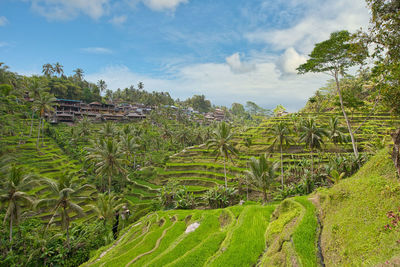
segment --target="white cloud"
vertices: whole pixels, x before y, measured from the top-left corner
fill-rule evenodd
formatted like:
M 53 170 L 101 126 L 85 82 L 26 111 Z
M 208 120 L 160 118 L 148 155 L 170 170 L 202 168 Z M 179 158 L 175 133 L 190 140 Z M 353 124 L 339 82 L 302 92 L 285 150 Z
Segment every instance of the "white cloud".
M 276 63 L 276 67 L 279 72 L 280 72 L 282 76 L 292 75 L 296 75 L 298 73 L 297 72 L 296 68 L 300 65 L 306 62 L 307 60 L 306 56 L 298 54 L 296 50 L 292 47 L 290 47 L 280 56 Z
M 195 94 L 203 94 L 215 104 L 220 105 L 229 105 L 234 102 L 244 103 L 249 100 L 267 108 L 272 108 L 281 103 L 291 111 L 294 111 L 302 107 L 313 92 L 325 84 L 326 77 L 322 75 L 309 74 L 302 76 L 295 76 L 289 79 L 281 79 L 279 74 L 275 69 L 275 63 L 268 61 L 258 61 L 257 66 L 252 72 L 243 73 L 240 75 L 233 73 L 229 65 L 225 63 L 209 63 L 188 65 L 178 68 L 175 73 L 165 78 L 156 78 L 146 75 L 139 74 L 132 71 L 127 67 L 123 65 L 107 67 L 98 72 L 87 75 L 86 78 L 92 82 L 96 82 L 100 79 L 105 80 L 111 89 L 123 88 L 135 85 L 141 80 L 145 85 L 145 89 L 152 91 L 168 91 L 175 98 L 185 99 Z
M 80 50 L 87 53 L 96 54 L 111 54 L 114 52 L 110 49 L 101 47 L 88 47 L 87 48 L 83 48 Z
M 0 16 L 0 27 L 2 26 L 6 26 L 4 25 L 8 24 L 8 19 L 4 16 Z
M 30 0 L 32 3 L 32 9 L 36 12 L 50 20 L 66 20 L 74 18 L 80 14 L 84 14 L 87 15 L 93 19 L 98 19 L 107 13 L 108 7 L 110 0 Z
M 226 58 L 226 62 L 230 68 L 232 72 L 237 74 L 250 72 L 254 70 L 255 70 L 256 65 L 248 62 L 242 62 L 240 58 L 240 54 L 238 53 L 234 53 L 234 54 Z
M 188 3 L 188 0 L 142 0 L 144 4 L 150 8 L 151 9 L 156 11 L 175 10 L 178 5 Z
M 309 53 L 313 48 L 315 43 L 320 42 L 328 38 L 331 32 L 339 30 L 346 29 L 353 32 L 363 26 L 365 27 L 368 25 L 369 15 L 367 8 L 365 6 L 365 1 L 361 0 L 350 1 L 346 0 L 326 0 L 317 2 L 313 1 L 308 6 L 308 10 L 303 19 L 296 24 L 284 29 L 274 29 L 266 31 L 260 30 L 248 33 L 244 36 L 251 42 L 261 42 L 271 45 L 273 49 L 280 50 L 287 49 L 291 47 L 302 53 Z
M 119 26 L 123 24 L 127 21 L 127 17 L 126 15 L 122 15 L 120 16 L 115 16 L 111 19 L 108 21 L 112 24 L 116 26 Z

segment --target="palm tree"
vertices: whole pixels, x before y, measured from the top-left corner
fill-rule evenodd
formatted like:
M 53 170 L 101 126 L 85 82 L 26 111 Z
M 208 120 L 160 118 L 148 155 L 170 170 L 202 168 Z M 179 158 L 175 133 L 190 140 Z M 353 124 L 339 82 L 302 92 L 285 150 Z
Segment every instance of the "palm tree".
M 309 117 L 308 119 L 304 121 L 300 128 L 301 135 L 300 136 L 300 142 L 304 142 L 306 147 L 310 148 L 311 152 L 311 174 L 313 177 L 314 173 L 314 158 L 313 154 L 315 149 L 319 149 L 322 147 L 323 141 L 323 137 L 328 135 L 325 129 L 317 126 L 315 121 L 314 118 Z
M 138 85 L 137 85 L 139 90 L 143 90 L 144 89 L 144 85 L 143 82 L 139 82 Z
M 131 161 L 133 156 L 133 163 L 135 169 L 136 167 L 136 157 L 135 150 L 141 146 L 137 144 L 135 139 L 132 135 L 126 134 L 124 134 L 121 138 L 121 148 L 123 152 L 126 156 L 126 158 L 128 165 Z
M 83 75 L 84 71 L 80 68 L 78 68 L 72 71 L 76 74 L 74 76 L 80 81 L 82 81 L 83 77 Z
M 126 203 L 122 203 L 122 199 L 118 198 L 116 195 L 112 194 L 111 195 L 105 194 L 99 194 L 98 196 L 96 205 L 89 205 L 89 207 L 93 209 L 97 216 L 101 221 L 102 219 L 105 226 L 107 222 L 112 221 L 115 216 L 115 215 L 125 204 Z
M 63 71 L 63 67 L 58 61 L 54 66 L 53 68 L 55 73 L 59 74 L 60 76 L 64 73 Z
M 339 118 L 337 117 L 331 117 L 328 125 L 327 130 L 328 137 L 334 144 L 336 148 L 339 143 L 341 144 L 346 142 L 347 140 L 346 136 L 344 132 L 345 131 L 344 128 L 340 127 L 339 120 Z
M 250 169 L 245 171 L 249 182 L 258 188 L 262 190 L 263 196 L 263 202 L 265 203 L 267 200 L 267 191 L 270 187 L 271 184 L 277 176 L 278 164 L 274 162 L 268 161 L 266 153 L 257 159 L 253 157 L 250 159 L 249 166 Z
M 126 172 L 123 167 L 125 160 L 123 157 L 124 155 L 122 152 L 120 144 L 113 139 L 109 138 L 107 139 L 101 139 L 97 142 L 94 142 L 92 147 L 85 148 L 88 150 L 87 160 L 93 160 L 96 174 L 108 177 L 108 189 L 109 195 L 111 192 L 111 184 L 112 176 L 116 174 L 121 174 Z
M 32 204 L 34 200 L 25 191 L 30 189 L 31 185 L 34 181 L 32 180 L 33 176 L 30 174 L 25 174 L 22 167 L 18 167 L 14 165 L 6 165 L 3 172 L 4 176 L 1 180 L 0 193 L 0 202 L 8 207 L 7 208 L 3 223 L 4 225 L 8 219 L 9 223 L 9 227 L 10 251 L 12 250 L 12 244 L 13 238 L 12 234 L 13 230 L 13 224 L 18 224 L 20 220 L 21 216 L 21 211 L 23 207 Z
M 289 146 L 292 142 L 293 144 L 293 139 L 291 136 L 291 130 L 288 125 L 284 122 L 280 121 L 279 123 L 274 125 L 273 127 L 268 130 L 268 133 L 272 136 L 268 139 L 272 141 L 272 143 L 270 147 L 272 151 L 275 146 L 278 146 L 280 150 L 281 179 L 282 187 L 283 185 L 284 174 L 283 167 L 283 147 L 285 146 Z
M 232 160 L 232 156 L 236 156 L 237 152 L 236 148 L 232 144 L 233 133 L 231 131 L 231 127 L 224 122 L 217 125 L 217 127 L 213 133 L 212 138 L 207 141 L 206 145 L 208 149 L 214 149 L 213 153 L 216 153 L 215 161 L 222 156 L 224 161 L 224 167 L 225 187 L 227 188 L 226 165 L 227 158 Z
M 105 90 L 107 89 L 107 85 L 105 81 L 103 80 L 99 80 L 97 84 L 98 88 L 99 86 L 100 92 L 106 91 Z
M 111 122 L 106 122 L 103 127 L 99 132 L 103 137 L 110 138 L 114 137 L 115 134 L 117 134 L 117 132 L 115 124 Z
M 38 97 L 38 98 L 34 100 L 34 105 L 39 111 L 40 118 L 39 119 L 38 133 L 37 142 L 37 148 L 39 148 L 39 142 L 40 134 L 41 124 L 44 118 L 46 112 L 49 112 L 54 110 L 53 106 L 55 105 L 55 101 L 57 100 L 53 95 L 47 92 L 41 92 Z
M 85 141 L 87 140 L 87 136 L 90 135 L 90 126 L 91 124 L 89 119 L 86 116 L 82 118 L 77 125 L 77 132 L 78 136 L 82 137 Z
M 54 69 L 52 65 L 48 63 L 46 65 L 45 63 L 42 67 L 42 73 L 48 77 L 52 75 L 54 73 Z
M 51 206 L 53 207 L 52 211 L 53 215 L 47 225 L 46 230 L 53 223 L 55 218 L 59 215 L 61 218 L 61 222 L 62 228 L 66 231 L 67 243 L 67 247 L 69 247 L 69 228 L 71 219 L 69 214 L 73 211 L 77 213 L 81 217 L 85 215 L 84 211 L 77 203 L 77 201 L 89 198 L 88 196 L 80 196 L 79 194 L 88 189 L 93 189 L 94 187 L 88 184 L 81 185 L 77 183 L 74 174 L 65 173 L 56 181 L 50 179 L 42 178 L 41 181 L 47 185 L 54 196 L 51 198 L 38 200 L 35 204 L 36 207 L 39 207 L 43 205 Z

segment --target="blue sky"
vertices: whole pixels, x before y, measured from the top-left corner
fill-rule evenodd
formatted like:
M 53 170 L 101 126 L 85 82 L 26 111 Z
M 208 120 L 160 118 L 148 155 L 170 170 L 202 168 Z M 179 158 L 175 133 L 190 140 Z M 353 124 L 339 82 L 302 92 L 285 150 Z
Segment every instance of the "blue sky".
M 29 75 L 40 73 L 42 64 L 60 62 L 68 75 L 78 66 L 85 71 L 86 79 L 95 82 L 100 79 L 105 80 L 110 89 L 122 88 L 143 81 L 147 90 L 168 91 L 175 98 L 184 99 L 194 94 L 203 94 L 215 104 L 228 106 L 235 101 L 244 104 L 248 99 L 270 109 L 281 103 L 291 111 L 301 108 L 314 91 L 325 84 L 329 76 L 319 75 L 295 75 L 295 68 L 306 60 L 306 55 L 310 53 L 315 43 L 326 39 L 332 31 L 346 29 L 353 31 L 367 26 L 369 17 L 364 0 L 245 0 L 12 0 L 0 0 L 0 61 L 6 63 L 13 71 Z

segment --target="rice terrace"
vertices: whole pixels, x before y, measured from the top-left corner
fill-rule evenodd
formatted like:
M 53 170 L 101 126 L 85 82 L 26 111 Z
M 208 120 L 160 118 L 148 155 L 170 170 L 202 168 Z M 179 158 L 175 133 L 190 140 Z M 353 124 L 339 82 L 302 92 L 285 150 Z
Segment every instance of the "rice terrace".
M 84 1 L 6 1 L 0 3 L 0 186 L 0 266 L 351 266 L 400 266 L 400 2 L 395 0 L 315 1 L 196 1 L 192 0 Z

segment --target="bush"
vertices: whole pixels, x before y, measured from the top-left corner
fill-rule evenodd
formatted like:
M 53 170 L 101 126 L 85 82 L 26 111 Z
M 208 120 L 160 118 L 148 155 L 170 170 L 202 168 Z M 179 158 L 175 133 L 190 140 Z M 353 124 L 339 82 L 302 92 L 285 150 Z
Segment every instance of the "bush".
M 222 186 L 218 186 L 207 191 L 204 196 L 203 198 L 208 204 L 211 208 L 223 208 L 236 204 L 238 200 L 238 197 L 237 190 L 231 187 L 226 188 Z

